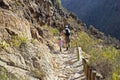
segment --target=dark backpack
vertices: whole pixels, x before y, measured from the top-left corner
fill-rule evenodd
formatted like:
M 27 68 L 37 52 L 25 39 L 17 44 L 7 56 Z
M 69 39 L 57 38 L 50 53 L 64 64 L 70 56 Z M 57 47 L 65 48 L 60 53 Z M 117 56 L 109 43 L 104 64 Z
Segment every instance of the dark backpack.
M 66 28 L 65 31 L 65 35 L 68 36 L 70 35 L 70 29 Z

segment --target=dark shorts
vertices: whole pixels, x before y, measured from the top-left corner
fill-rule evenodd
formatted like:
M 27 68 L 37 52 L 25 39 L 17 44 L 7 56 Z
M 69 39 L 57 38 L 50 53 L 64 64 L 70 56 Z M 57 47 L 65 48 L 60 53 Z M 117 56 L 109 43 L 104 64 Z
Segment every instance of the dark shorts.
M 70 40 L 69 36 L 65 36 L 66 43 L 70 43 Z

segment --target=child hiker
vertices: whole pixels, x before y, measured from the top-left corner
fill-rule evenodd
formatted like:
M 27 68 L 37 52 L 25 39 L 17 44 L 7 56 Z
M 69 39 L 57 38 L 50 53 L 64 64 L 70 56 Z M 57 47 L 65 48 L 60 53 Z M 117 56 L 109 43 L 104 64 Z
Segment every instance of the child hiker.
M 62 50 L 63 40 L 61 36 L 59 36 L 58 43 L 59 49 L 60 47 L 60 52 L 62 52 Z

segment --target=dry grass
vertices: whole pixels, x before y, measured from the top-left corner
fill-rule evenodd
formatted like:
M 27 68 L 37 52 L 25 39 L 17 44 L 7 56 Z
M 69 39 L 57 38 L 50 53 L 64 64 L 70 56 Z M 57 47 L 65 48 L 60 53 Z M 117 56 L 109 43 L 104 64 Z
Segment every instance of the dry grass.
M 83 51 L 89 55 L 90 55 L 89 61 L 89 65 L 97 69 L 97 71 L 101 73 L 105 78 L 107 80 L 112 80 L 112 78 L 112 77 L 116 77 L 115 76 L 117 77 L 120 76 L 119 73 L 120 75 L 120 65 L 118 65 L 120 62 L 117 61 L 120 61 L 120 51 L 111 46 L 108 46 L 104 45 L 103 47 L 102 43 L 103 41 L 99 39 L 94 39 L 94 38 L 89 36 L 87 33 L 83 32 L 79 32 L 78 34 L 77 32 L 77 37 L 71 41 L 72 46 L 76 46 L 76 42 L 78 46 L 82 47 Z M 117 80 L 115 79 L 113 79 L 113 80 Z

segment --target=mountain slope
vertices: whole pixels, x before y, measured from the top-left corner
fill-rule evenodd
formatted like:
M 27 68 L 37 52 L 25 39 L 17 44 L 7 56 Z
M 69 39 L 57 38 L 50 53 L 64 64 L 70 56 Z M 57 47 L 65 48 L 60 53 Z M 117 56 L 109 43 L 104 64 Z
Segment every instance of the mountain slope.
M 114 71 L 115 75 L 119 76 L 119 72 L 115 72 L 120 68 L 115 64 L 118 64 L 120 60 L 119 59 L 119 51 L 114 48 L 114 46 L 118 48 L 120 48 L 118 44 L 119 42 L 114 43 L 115 39 L 111 38 L 112 37 L 108 38 L 101 32 L 100 32 L 93 27 L 92 27 L 88 30 L 84 27 L 86 27 L 76 16 L 71 13 L 66 12 L 64 11 L 59 3 L 59 0 L 0 0 L 0 79 L 3 80 L 55 80 L 59 80 L 63 79 L 68 80 L 69 77 L 74 79 L 84 77 L 86 76 L 81 75 L 81 70 L 84 74 L 83 69 L 81 63 L 77 62 L 77 58 L 75 53 L 77 53 L 76 48 L 77 50 L 76 46 L 81 46 L 83 50 L 84 51 L 88 54 L 92 55 L 93 54 L 90 61 L 93 60 L 91 64 L 106 78 L 111 78 L 113 72 L 111 71 Z M 57 45 L 59 33 L 63 31 L 64 27 L 66 24 L 70 24 L 71 34 L 71 47 L 68 51 L 64 51 L 60 54 L 58 45 Z M 111 63 L 111 60 L 115 60 L 113 61 Z M 102 66 L 97 66 L 100 64 Z M 115 69 L 117 70 L 113 70 L 113 68 Z M 79 72 L 80 67 L 81 69 Z M 59 73 L 60 70 L 60 75 Z M 111 79 L 106 79 L 109 80 Z
M 93 25 L 97 28 L 102 31 L 106 34 L 108 34 L 112 35 L 112 36 L 117 38 L 120 39 L 119 34 L 120 34 L 119 29 L 120 31 L 120 25 L 119 27 L 120 23 L 120 2 L 119 0 L 113 1 L 115 0 L 101 0 L 103 1 L 97 0 L 62 0 L 63 6 L 67 8 L 69 10 L 73 12 L 84 22 L 88 25 Z
M 54 53 L 59 53 L 58 49 L 58 45 L 57 45 L 55 40 L 56 40 L 53 35 L 58 35 L 59 31 L 63 30 L 65 25 L 69 24 L 73 25 L 72 21 L 74 21 L 74 24 L 77 24 L 78 26 L 77 28 L 81 30 L 85 28 L 82 26 L 80 20 L 78 25 L 78 21 L 73 18 L 69 13 L 63 11 L 58 3 L 55 2 L 58 0 L 0 0 L 0 80 L 11 80 L 12 77 L 12 80 L 58 80 L 54 70 L 56 69 L 52 66 L 56 63 L 55 62 L 52 57 Z M 71 27 L 72 30 L 75 27 Z M 70 21 L 66 21 L 68 20 L 68 17 Z

